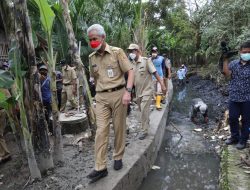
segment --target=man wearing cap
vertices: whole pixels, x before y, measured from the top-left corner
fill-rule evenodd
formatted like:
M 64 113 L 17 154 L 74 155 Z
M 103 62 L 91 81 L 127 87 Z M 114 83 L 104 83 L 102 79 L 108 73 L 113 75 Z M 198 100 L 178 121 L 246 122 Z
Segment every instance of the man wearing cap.
M 157 71 L 157 72 L 163 82 L 164 75 L 163 72 L 163 68 L 165 68 L 165 61 L 163 56 L 158 55 L 158 51 L 157 47 L 153 47 L 151 51 L 151 59 Z M 155 87 L 156 97 L 156 108 L 157 110 L 161 110 L 162 109 L 161 104 L 162 99 L 165 99 L 165 95 L 162 90 L 161 87 L 160 83 L 158 82 L 154 76 L 153 77 Z
M 129 56 L 130 61 L 131 61 L 134 67 L 135 74 L 135 78 L 134 82 L 136 94 L 136 98 L 141 114 L 142 132 L 139 137 L 140 141 L 141 140 L 145 139 L 148 134 L 149 122 L 149 118 L 151 101 L 153 94 L 152 84 L 153 80 L 152 79 L 152 74 L 160 84 L 162 89 L 163 93 L 166 93 L 166 88 L 163 81 L 162 81 L 155 68 L 151 60 L 147 58 L 140 55 L 140 50 L 138 45 L 136 44 L 130 44 L 128 48 Z
M 70 61 L 68 60 L 61 60 L 60 62 L 62 66 L 62 74 L 63 82 L 62 80 L 63 85 L 62 92 L 61 107 L 60 111 L 65 111 L 67 100 L 71 103 L 72 108 L 76 110 L 77 106 L 75 99 L 77 90 L 77 86 L 76 82 L 77 76 L 75 71 L 73 67 L 70 67 L 68 63 L 66 63 Z
M 96 101 L 96 119 L 97 129 L 95 139 L 95 168 L 87 177 L 91 179 L 90 184 L 108 175 L 107 166 L 107 152 L 110 123 L 110 119 L 112 118 L 113 127 L 115 136 L 113 157 L 114 161 L 114 170 L 119 170 L 123 167 L 122 160 L 125 149 L 126 120 L 127 106 L 131 99 L 131 93 L 133 84 L 134 76 L 133 66 L 129 61 L 125 53 L 121 48 L 110 46 L 105 42 L 106 34 L 103 27 L 97 23 L 88 28 L 87 32 L 90 46 L 94 52 L 89 55 L 90 75 L 90 81 L 95 83 L 96 89 L 96 93 L 95 97 Z M 128 79 L 125 87 L 125 79 L 124 75 L 127 71 L 128 75 Z
M 46 65 L 41 65 L 39 68 L 40 78 L 41 88 L 42 100 L 45 111 L 45 116 L 48 126 L 50 132 L 53 133 L 53 129 L 52 124 L 49 119 L 52 113 L 51 98 L 50 81 L 50 77 L 48 75 L 48 70 Z
M 196 98 L 192 100 L 192 103 L 190 111 L 190 115 L 191 121 L 195 123 L 196 125 L 197 121 L 197 117 L 199 112 L 203 115 L 204 119 L 204 122 L 207 123 L 208 123 L 208 106 L 204 103 L 202 99 L 198 98 Z

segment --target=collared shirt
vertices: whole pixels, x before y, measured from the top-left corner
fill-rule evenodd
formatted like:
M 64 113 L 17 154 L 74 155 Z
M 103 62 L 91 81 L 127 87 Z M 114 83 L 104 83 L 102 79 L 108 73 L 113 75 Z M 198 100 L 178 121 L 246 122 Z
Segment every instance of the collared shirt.
M 140 97 L 153 94 L 152 83 L 152 77 L 151 75 L 156 72 L 156 69 L 153 64 L 151 60 L 145 57 L 141 57 L 141 55 L 136 62 L 134 60 L 133 64 L 135 73 L 135 78 L 134 82 L 136 93 L 136 97 Z
M 151 58 L 152 61 L 156 69 L 158 74 L 160 77 L 161 78 L 163 79 L 164 76 L 163 69 L 165 67 L 165 63 L 164 58 L 165 57 L 161 56 L 158 55 L 157 57 L 153 59 Z M 156 79 L 153 75 L 153 80 L 157 80 Z
M 67 69 L 64 69 L 63 67 L 62 72 L 63 80 L 63 84 L 70 84 L 74 81 L 73 80 L 77 78 L 76 73 L 76 72 L 73 67 L 67 66 Z
M 43 103 L 51 103 L 51 98 L 50 83 L 50 77 L 47 76 L 46 79 L 40 81 L 41 83 L 41 90 Z
M 97 93 L 102 91 L 111 89 L 122 85 L 125 85 L 125 81 L 124 74 L 125 73 L 133 68 L 132 64 L 131 64 L 123 50 L 121 48 L 109 46 L 106 42 L 106 45 L 105 50 L 103 55 L 101 55 L 97 52 L 93 52 L 93 53 L 89 55 L 90 75 L 91 78 L 92 76 L 95 80 L 96 88 Z
M 250 101 L 250 64 L 248 63 L 244 65 L 239 61 L 241 60 L 234 60 L 230 62 L 229 66 L 229 70 L 232 72 L 231 77 L 229 88 L 229 98 L 231 101 L 240 102 Z

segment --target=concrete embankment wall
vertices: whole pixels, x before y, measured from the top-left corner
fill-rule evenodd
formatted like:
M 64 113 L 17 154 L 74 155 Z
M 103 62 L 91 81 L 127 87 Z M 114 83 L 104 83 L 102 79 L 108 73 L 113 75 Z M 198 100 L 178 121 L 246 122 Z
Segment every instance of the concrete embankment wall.
M 161 111 L 154 110 L 150 116 L 150 123 L 149 136 L 145 139 L 141 141 L 135 141 L 127 146 L 124 156 L 123 161 L 124 167 L 119 171 L 114 171 L 113 169 L 109 169 L 109 175 L 103 179 L 93 184 L 89 185 L 87 189 L 98 190 L 134 190 L 138 189 L 143 180 L 147 175 L 154 163 L 157 157 L 157 154 L 161 145 L 164 134 L 169 111 L 169 106 L 172 99 L 173 93 L 173 88 L 172 81 L 169 81 L 168 95 L 166 103 Z

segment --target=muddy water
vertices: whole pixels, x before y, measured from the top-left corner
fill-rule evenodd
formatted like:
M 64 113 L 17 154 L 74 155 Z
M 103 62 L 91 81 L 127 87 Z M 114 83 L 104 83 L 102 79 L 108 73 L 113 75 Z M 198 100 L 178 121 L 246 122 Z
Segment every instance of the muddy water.
M 151 170 L 139 189 L 140 190 L 214 190 L 218 189 L 219 169 L 219 159 L 214 150 L 213 145 L 203 139 L 203 133 L 198 133 L 193 131 L 194 128 L 200 127 L 204 130 L 207 130 L 215 124 L 214 120 L 216 116 L 214 109 L 213 111 L 214 106 L 208 103 L 209 107 L 210 124 L 206 125 L 202 124 L 202 118 L 198 127 L 189 121 L 189 113 L 190 103 L 193 98 L 202 97 L 198 90 L 194 90 L 193 84 L 189 82 L 185 87 L 177 88 L 174 93 L 172 106 L 169 121 L 166 127 L 165 136 L 157 159 L 155 165 L 160 167 L 160 169 Z M 175 128 L 175 127 L 181 132 L 182 138 Z

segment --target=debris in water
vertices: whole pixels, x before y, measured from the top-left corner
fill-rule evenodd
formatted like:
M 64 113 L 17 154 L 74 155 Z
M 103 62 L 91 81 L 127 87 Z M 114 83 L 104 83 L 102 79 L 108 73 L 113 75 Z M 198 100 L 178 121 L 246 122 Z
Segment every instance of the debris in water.
M 229 126 L 222 128 L 226 131 L 230 130 L 229 129 Z
M 157 170 L 161 168 L 160 167 L 155 165 L 153 166 L 152 167 L 153 170 Z
M 75 189 L 75 190 L 79 190 L 83 188 L 83 186 L 84 185 L 80 184 L 76 186 Z
M 219 139 L 222 139 L 226 136 L 223 135 L 218 136 Z
M 65 136 L 63 137 L 69 138 L 73 138 L 75 136 L 71 134 L 66 134 L 62 136 Z
M 215 136 L 211 136 L 211 139 L 214 140 L 215 140 L 216 137 Z
M 201 132 L 202 130 L 202 128 L 197 128 L 193 130 L 196 132 Z
M 250 174 L 250 171 L 249 170 L 245 170 L 244 173 L 249 174 Z

